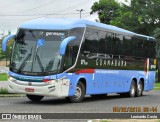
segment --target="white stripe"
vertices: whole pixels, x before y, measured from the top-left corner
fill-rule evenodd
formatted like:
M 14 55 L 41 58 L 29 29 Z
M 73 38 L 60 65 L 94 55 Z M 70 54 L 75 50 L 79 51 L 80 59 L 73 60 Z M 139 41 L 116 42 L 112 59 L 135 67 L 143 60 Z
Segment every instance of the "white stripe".
M 95 76 L 94 72 L 93 75 L 92 80 L 94 80 L 94 74 Z

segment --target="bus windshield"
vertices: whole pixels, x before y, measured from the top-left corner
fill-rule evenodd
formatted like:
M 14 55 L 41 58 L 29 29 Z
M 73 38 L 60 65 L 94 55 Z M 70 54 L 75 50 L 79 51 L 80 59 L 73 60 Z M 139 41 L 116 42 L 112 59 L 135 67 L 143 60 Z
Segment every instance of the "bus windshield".
M 61 57 L 59 54 L 59 48 L 61 43 L 66 37 L 66 32 L 45 31 L 29 30 L 19 30 L 14 42 L 13 48 L 11 61 L 10 68 L 11 69 L 21 74 L 36 75 L 46 75 L 51 73 L 54 74 L 58 73 L 60 70 L 61 61 Z

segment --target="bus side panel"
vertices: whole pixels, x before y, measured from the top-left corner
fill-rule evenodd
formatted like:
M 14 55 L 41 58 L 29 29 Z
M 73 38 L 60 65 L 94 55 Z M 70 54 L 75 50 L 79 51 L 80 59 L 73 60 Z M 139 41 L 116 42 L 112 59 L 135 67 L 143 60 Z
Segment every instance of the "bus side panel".
M 155 75 L 156 75 L 155 71 L 149 71 L 148 75 L 148 79 L 146 81 L 144 85 L 144 91 L 148 91 L 153 89 L 155 81 Z
M 95 69 L 97 70 L 95 70 L 94 79 L 94 87 L 95 91 L 91 94 L 99 94 L 112 93 L 113 91 L 115 78 L 117 74 L 117 71 L 113 70 Z
M 138 71 L 132 70 L 134 71 L 128 70 L 112 70 L 96 69 L 94 73 L 93 74 L 87 73 L 82 73 L 78 74 L 72 73 L 67 73 L 70 75 L 67 75 L 67 79 L 70 79 L 69 93 L 68 96 L 73 96 L 75 93 L 76 86 L 79 80 L 82 78 L 86 80 L 86 95 L 95 94 L 101 94 L 114 93 L 118 93 L 129 92 L 130 86 L 133 78 L 136 78 L 136 84 L 138 84 L 141 77 L 142 78 L 144 79 L 144 90 L 147 91 L 153 89 L 154 82 L 155 78 L 155 73 L 154 71 L 150 71 L 147 79 L 144 71 Z
M 138 72 L 136 71 L 120 70 L 111 70 L 97 69 L 95 75 L 95 87 L 97 87 L 96 91 L 93 93 L 97 94 L 102 93 L 100 94 L 105 93 L 118 93 L 127 92 L 129 91 L 131 82 L 133 78 L 138 78 Z
M 92 84 L 93 82 L 92 81 L 93 75 L 91 74 L 82 74 L 68 73 L 69 75 L 66 77 L 70 79 L 69 93 L 68 96 L 73 96 L 75 93 L 76 87 L 78 83 L 80 80 L 81 79 L 85 79 L 86 81 L 86 94 L 90 93 L 88 92 L 93 92 L 96 90 L 92 89 L 93 85 Z

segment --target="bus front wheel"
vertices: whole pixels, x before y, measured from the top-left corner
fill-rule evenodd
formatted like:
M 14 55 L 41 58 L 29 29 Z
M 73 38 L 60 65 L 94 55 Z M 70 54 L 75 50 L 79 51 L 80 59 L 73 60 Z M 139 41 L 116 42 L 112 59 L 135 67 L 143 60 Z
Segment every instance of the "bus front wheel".
M 32 95 L 26 94 L 28 95 L 26 95 L 29 100 L 36 102 L 38 102 L 43 99 L 44 96 Z
M 65 98 L 68 99 L 66 100 L 73 103 L 77 103 L 82 102 L 83 98 L 84 100 L 85 92 L 85 88 L 84 84 L 80 81 L 79 81 L 76 87 L 75 95 L 70 97 Z

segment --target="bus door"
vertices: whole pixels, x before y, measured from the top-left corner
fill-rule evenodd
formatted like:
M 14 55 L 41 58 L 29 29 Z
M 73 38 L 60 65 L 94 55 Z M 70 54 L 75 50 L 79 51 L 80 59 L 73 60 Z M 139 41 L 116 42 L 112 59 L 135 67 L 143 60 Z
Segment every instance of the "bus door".
M 77 54 L 77 50 L 75 46 L 67 46 L 65 55 L 64 60 L 64 70 L 68 69 L 70 67 L 74 64 Z

